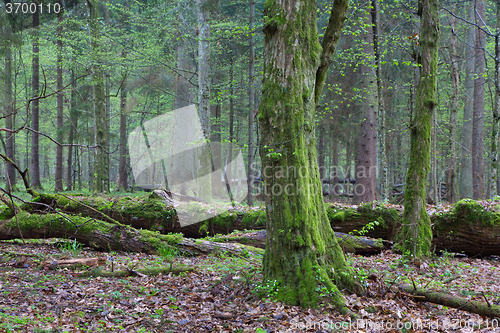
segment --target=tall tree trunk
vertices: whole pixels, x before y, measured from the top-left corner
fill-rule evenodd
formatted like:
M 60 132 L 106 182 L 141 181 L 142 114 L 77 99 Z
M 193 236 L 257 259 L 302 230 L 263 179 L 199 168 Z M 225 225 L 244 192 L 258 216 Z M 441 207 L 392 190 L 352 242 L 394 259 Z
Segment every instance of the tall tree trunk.
M 210 139 L 210 86 L 211 82 L 210 67 L 210 26 L 208 22 L 208 12 L 205 6 L 205 2 L 202 0 L 198 0 L 198 40 L 198 89 L 199 87 L 198 96 L 198 111 L 202 128 L 206 139 Z
M 451 162 L 447 172 L 447 187 L 448 203 L 454 203 L 458 201 L 457 174 L 457 152 L 456 143 L 458 139 L 457 134 L 457 120 L 459 96 L 458 92 L 459 90 L 459 71 L 458 64 L 459 60 L 456 51 L 456 38 L 455 34 L 456 18 L 453 16 L 450 17 L 450 24 L 452 29 L 450 39 L 450 53 L 451 67 L 452 95 L 450 113 L 451 139 Z
M 58 92 L 57 97 L 57 141 L 62 144 L 63 138 L 63 93 L 62 91 L 63 87 L 62 52 L 63 52 L 62 47 L 62 11 L 57 14 L 58 19 L 57 34 L 57 88 Z M 56 162 L 55 185 L 55 192 L 63 191 L 63 147 L 59 145 L 56 148 Z
M 93 61 L 93 82 L 94 104 L 94 143 L 97 147 L 95 149 L 95 161 L 94 169 L 95 175 L 93 191 L 99 193 L 109 193 L 109 157 L 106 151 L 108 144 L 107 122 L 106 113 L 106 103 L 104 81 L 104 74 L 99 53 L 100 31 L 98 6 L 99 0 L 87 0 L 87 4 L 89 8 L 90 14 L 92 59 Z
M 314 306 L 319 302 L 319 291 L 323 286 L 332 296 L 332 303 L 344 312 L 348 311 L 337 286 L 354 289 L 355 284 L 352 270 L 346 262 L 341 249 L 329 224 L 321 191 L 317 160 L 315 132 L 315 108 L 320 96 L 336 43 L 332 36 L 339 35 L 348 5 L 348 0 L 335 0 L 331 16 L 323 42 L 323 52 L 318 40 L 316 24 L 316 1 L 268 0 L 264 8 L 264 54 L 263 95 L 258 116 L 262 138 L 260 153 L 262 161 L 267 220 L 266 250 L 263 261 L 263 280 L 268 283 L 275 283 L 278 299 L 291 304 L 298 304 L 305 307 Z M 334 27 L 340 30 L 331 31 Z
M 483 159 L 484 143 L 484 90 L 485 80 L 484 76 L 485 64 L 485 55 L 484 51 L 485 43 L 485 33 L 478 28 L 476 29 L 475 68 L 474 93 L 473 126 L 472 141 L 472 163 L 473 185 L 473 199 L 484 199 L 485 184 Z M 476 0 L 476 24 L 480 27 L 484 27 L 483 21 L 485 20 L 485 7 L 484 0 Z
M 74 67 L 71 71 L 71 79 L 72 85 L 70 107 L 70 126 L 68 140 L 69 144 L 75 143 L 74 137 L 77 129 L 78 117 L 77 104 L 76 100 L 77 96 L 76 91 L 77 86 L 75 70 Z M 71 191 L 73 188 L 73 146 L 68 146 L 67 166 L 66 185 L 67 191 Z
M 388 169 L 386 145 L 386 135 L 387 131 L 386 126 L 386 115 L 382 100 L 383 96 L 382 92 L 383 88 L 382 84 L 381 61 L 380 29 L 379 0 L 372 0 L 372 20 L 373 24 L 374 52 L 376 68 L 377 88 L 378 105 L 377 114 L 379 127 L 378 130 L 378 152 L 380 184 L 380 193 L 383 200 L 389 200 L 389 184 Z
M 5 52 L 5 99 L 4 104 L 5 108 L 4 111 L 6 129 L 13 130 L 15 125 L 15 117 L 13 105 L 12 75 L 12 56 L 11 45 L 7 45 L 4 50 Z M 6 187 L 9 191 L 14 191 L 16 188 L 16 171 L 12 164 L 5 163 Z M 15 161 L 15 135 L 12 133 L 6 132 L 6 156 L 13 161 Z M 6 29 L 11 29 L 10 25 L 6 25 Z M 10 35 L 10 30 L 6 34 L 8 38 Z
M 474 74 L 475 64 L 475 52 L 474 48 L 476 36 L 476 32 L 473 26 L 468 25 L 466 53 L 465 72 L 465 77 L 464 84 L 465 88 L 464 97 L 464 110 L 462 136 L 461 142 L 462 148 L 461 150 L 462 156 L 461 160 L 459 186 L 460 198 L 473 198 L 472 161 L 472 148 L 473 126 L 472 118 L 473 116 Z M 468 19 L 471 23 L 474 19 L 475 13 L 474 11 L 475 7 L 471 4 L 468 10 Z
M 411 139 L 410 158 L 409 168 L 407 174 L 404 205 L 403 225 L 399 238 L 399 245 L 403 253 L 410 252 L 413 256 L 418 257 L 429 253 L 432 239 L 431 222 L 426 211 L 426 187 L 430 165 L 431 141 L 431 130 L 433 114 L 436 101 L 439 25 L 438 6 L 438 0 L 421 0 L 419 5 L 421 18 L 421 35 L 419 48 L 420 72 L 417 88 L 415 111 L 410 130 Z
M 39 154 L 39 133 L 35 133 L 39 131 L 39 99 L 32 100 L 32 127 L 35 132 L 32 132 L 31 153 L 31 168 L 30 172 L 31 178 L 31 186 L 35 188 L 41 188 Z M 33 97 L 38 97 L 39 93 L 39 12 L 35 11 L 33 15 L 33 49 L 32 72 L 32 91 Z
M 360 65 L 361 69 L 361 80 L 360 85 L 364 90 L 364 99 L 362 103 L 362 108 L 364 111 L 364 120 L 361 124 L 358 139 L 358 147 L 356 159 L 356 169 L 355 174 L 356 182 L 354 188 L 353 204 L 359 204 L 363 202 L 371 202 L 376 200 L 377 154 L 377 117 L 379 106 L 378 100 L 377 77 L 373 70 L 375 64 L 374 53 L 374 44 L 372 20 L 371 14 L 367 12 L 364 19 L 367 32 L 363 36 L 363 46 L 365 58 L 364 63 Z M 372 4 L 372 0 L 367 0 L 368 5 Z
M 125 78 L 121 89 L 120 112 L 120 145 L 119 152 L 120 150 L 119 165 L 119 189 L 124 191 L 128 190 L 128 184 L 127 161 L 127 111 L 126 113 L 127 105 L 127 99 L 126 82 Z M 125 51 L 122 52 L 122 57 L 125 57 Z
M 198 42 L 198 112 L 202 129 L 206 140 L 209 141 L 210 137 L 210 87 L 211 83 L 210 66 L 210 26 L 208 20 L 209 14 L 204 0 L 197 0 Z M 197 193 L 200 197 L 207 198 L 212 198 L 212 188 L 211 177 L 203 177 L 199 184 Z M 197 174 L 209 174 L 213 171 L 209 163 L 203 163 L 202 169 L 197 170 Z M 199 158 L 207 161 L 211 161 L 211 155 L 209 149 L 205 149 Z
M 247 202 L 249 206 L 253 206 L 253 190 L 255 169 L 254 165 L 255 143 L 254 133 L 255 129 L 255 88 L 255 38 L 254 34 L 255 24 L 255 0 L 250 0 L 250 14 L 249 59 L 249 98 L 248 121 L 248 181 L 248 200 Z
M 500 1 L 497 0 L 496 7 L 496 24 L 495 47 L 495 98 L 493 112 L 493 118 L 491 142 L 491 157 L 490 166 L 489 189 L 489 193 L 490 197 L 494 197 L 498 195 L 497 182 L 498 156 L 498 143 L 499 135 L 500 113 Z
M 106 141 L 106 150 L 109 151 L 110 144 L 109 140 L 110 126 L 111 111 L 110 88 L 111 81 L 110 76 L 110 70 L 108 67 L 105 72 L 105 106 L 106 112 L 105 110 L 106 118 L 106 135 L 108 138 Z M 109 1 L 106 1 L 105 8 L 105 30 L 110 30 L 110 17 L 109 8 L 110 4 Z M 109 48 L 106 48 L 106 51 L 109 51 Z M 109 161 L 109 156 L 108 159 Z M 109 179 L 108 182 L 109 184 Z
M 189 54 L 188 44 L 184 35 L 184 30 L 188 24 L 185 19 L 182 7 L 186 5 L 186 2 L 181 1 L 178 8 L 179 12 L 178 19 L 178 41 L 176 45 L 177 61 L 177 68 L 179 71 L 175 78 L 176 100 L 176 108 L 181 108 L 189 105 L 193 103 L 192 84 L 188 81 L 187 76 L 190 71 Z

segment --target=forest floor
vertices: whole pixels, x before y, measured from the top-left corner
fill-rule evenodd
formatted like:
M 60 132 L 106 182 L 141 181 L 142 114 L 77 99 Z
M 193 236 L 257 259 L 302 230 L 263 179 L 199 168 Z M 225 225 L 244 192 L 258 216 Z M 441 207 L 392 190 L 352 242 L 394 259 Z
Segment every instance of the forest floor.
M 262 256 L 250 253 L 247 257 L 233 257 L 223 253 L 186 258 L 174 252 L 164 252 L 157 256 L 140 253 L 104 253 L 81 247 L 77 242 L 50 239 L 32 241 L 23 244 L 19 241 L 0 242 L 0 332 L 109 332 L 113 331 L 134 332 L 456 332 L 500 332 L 500 319 L 492 319 L 436 304 L 415 302 L 411 297 L 398 291 L 398 284 L 409 283 L 480 301 L 487 300 L 491 304 L 500 302 L 500 261 L 493 257 L 488 260 L 454 257 L 448 253 L 416 262 L 410 262 L 389 250 L 369 258 L 347 254 L 347 258 L 360 280 L 367 288 L 367 295 L 362 297 L 346 293 L 347 306 L 360 317 L 356 320 L 342 315 L 328 304 L 328 296 L 324 297 L 323 305 L 315 310 L 289 306 L 273 301 L 274 286 L 261 285 L 261 268 Z M 122 277 L 106 277 L 103 272 L 128 268 L 133 270 L 163 268 L 171 266 L 175 268 L 191 267 L 195 270 L 176 275 L 169 273 L 154 276 L 146 275 Z M 49 267 L 55 260 L 106 257 L 106 264 L 100 268 L 76 267 Z M 82 271 L 91 275 L 83 278 Z

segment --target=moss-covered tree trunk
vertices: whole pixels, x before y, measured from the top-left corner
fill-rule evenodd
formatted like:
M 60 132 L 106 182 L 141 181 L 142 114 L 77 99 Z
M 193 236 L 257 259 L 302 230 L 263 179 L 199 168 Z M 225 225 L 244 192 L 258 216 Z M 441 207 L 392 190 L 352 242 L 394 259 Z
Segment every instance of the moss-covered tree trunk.
M 108 144 L 108 137 L 106 113 L 106 103 L 104 85 L 104 71 L 100 63 L 101 59 L 99 42 L 100 34 L 99 16 L 98 7 L 99 0 L 87 0 L 87 4 L 90 12 L 91 40 L 93 67 L 94 112 L 95 146 L 95 176 L 94 191 L 98 193 L 109 193 L 109 158 L 106 151 Z
M 341 29 L 348 1 L 335 1 L 330 22 L 323 41 L 323 52 L 318 40 L 316 24 L 316 2 L 288 0 L 281 1 L 267 0 L 264 10 L 265 21 L 263 30 L 265 37 L 263 93 L 259 116 L 263 146 L 260 151 L 262 163 L 267 222 L 266 251 L 263 264 L 264 281 L 276 282 L 278 290 L 277 298 L 288 303 L 307 307 L 316 305 L 320 300 L 319 288 L 326 287 L 331 294 L 331 301 L 342 311 L 346 311 L 344 300 L 337 286 L 353 290 L 356 286 L 352 270 L 346 261 L 328 221 L 322 196 L 317 159 L 314 115 L 316 103 L 321 98 L 321 90 Z
M 438 0 L 421 0 L 420 4 L 421 12 L 421 31 L 419 60 L 420 64 L 420 77 L 417 87 L 415 114 L 411 126 L 411 147 L 409 169 L 407 173 L 404 207 L 403 226 L 400 236 L 400 245 L 404 254 L 408 251 L 415 256 L 421 256 L 429 253 L 432 239 L 431 222 L 426 210 L 426 188 L 430 163 L 431 139 L 431 123 L 436 102 L 438 47 L 439 29 Z

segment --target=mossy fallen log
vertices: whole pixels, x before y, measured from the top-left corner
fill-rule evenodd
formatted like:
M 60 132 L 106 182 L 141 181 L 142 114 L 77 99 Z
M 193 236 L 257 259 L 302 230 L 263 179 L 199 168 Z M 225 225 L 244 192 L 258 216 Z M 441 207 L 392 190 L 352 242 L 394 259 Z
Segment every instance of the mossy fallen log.
M 224 244 L 202 240 L 185 238 L 180 234 L 162 234 L 148 230 L 139 230 L 126 225 L 72 215 L 64 217 L 59 214 L 35 214 L 20 210 L 16 217 L 0 221 L 0 240 L 20 239 L 69 238 L 74 239 L 87 246 L 106 251 L 119 251 L 157 253 L 160 248 L 168 246 L 176 247 L 186 254 L 190 255 L 205 254 L 217 251 L 237 255 L 247 255 L 249 251 L 259 253 L 264 251 L 252 247 L 238 244 Z
M 500 213 L 495 210 L 495 206 L 491 207 L 490 202 L 484 202 L 480 203 L 476 201 L 468 199 L 464 199 L 455 204 L 452 209 L 447 212 L 439 213 L 437 212 L 430 216 L 433 224 L 433 239 L 432 243 L 436 250 L 445 250 L 458 253 L 464 253 L 470 256 L 474 256 L 479 257 L 491 255 L 500 255 Z
M 104 220 L 103 214 L 120 223 L 143 229 L 158 230 L 164 233 L 181 233 L 187 237 L 196 238 L 219 234 L 229 234 L 235 230 L 254 229 L 264 229 L 266 216 L 263 208 L 229 207 L 222 213 L 202 222 L 181 227 L 175 209 L 156 193 L 147 196 L 136 198 L 131 197 L 113 198 L 82 196 L 67 197 L 59 194 L 40 194 L 35 200 L 60 211 Z M 488 210 L 483 207 L 487 203 L 470 200 L 462 200 L 446 211 L 430 208 L 434 236 L 433 245 L 436 250 L 445 250 L 475 256 L 500 255 L 500 214 L 493 208 Z M 327 206 L 327 213 L 334 231 L 346 234 L 362 235 L 371 238 L 393 241 L 401 225 L 402 210 L 376 203 L 367 203 L 356 208 L 348 207 Z M 211 206 L 196 202 L 186 203 L 182 205 L 192 205 L 193 210 L 211 210 Z M 33 212 L 42 209 L 46 211 L 47 207 L 31 204 L 27 207 Z
M 379 253 L 384 250 L 392 248 L 392 242 L 380 239 L 375 239 L 366 237 L 350 235 L 344 233 L 334 232 L 340 245 L 345 252 L 364 255 L 371 255 Z M 210 239 L 214 242 L 231 243 L 238 243 L 248 245 L 259 248 L 264 249 L 266 240 L 266 230 L 251 232 L 241 234 L 239 233 L 235 235 L 218 236 Z
M 31 203 L 22 207 L 30 212 L 51 211 L 45 205 L 65 213 L 76 214 L 97 219 L 104 220 L 108 217 L 112 220 L 123 224 L 130 225 L 138 229 L 158 230 L 164 233 L 181 233 L 187 237 L 199 238 L 209 235 L 230 233 L 235 230 L 254 229 L 264 229 L 266 216 L 264 209 L 239 206 L 225 208 L 223 213 L 212 217 L 202 222 L 181 227 L 175 208 L 158 195 L 158 190 L 147 196 L 114 198 L 110 197 L 96 197 L 84 195 L 75 195 L 69 196 L 58 194 L 51 194 L 43 193 L 32 200 L 43 205 Z M 189 207 L 194 212 L 198 210 L 211 211 L 210 205 L 198 202 L 182 202 L 184 214 L 189 214 Z
M 399 287 L 400 289 L 411 295 L 418 296 L 416 300 L 430 302 L 454 308 L 488 317 L 496 318 L 500 318 L 500 305 L 490 304 L 450 295 L 442 292 L 421 288 L 415 289 L 412 285 L 406 284 Z
M 110 251 L 153 252 L 163 244 L 175 245 L 182 240 L 182 235 L 162 235 L 158 233 L 147 230 L 138 230 L 126 225 L 120 224 L 115 224 L 95 219 L 72 215 L 64 216 L 57 214 L 34 214 L 24 211 L 20 211 L 15 217 L 0 221 L 0 240 L 16 239 L 23 238 L 29 239 L 58 238 L 71 238 L 76 240 L 81 243 L 94 248 Z

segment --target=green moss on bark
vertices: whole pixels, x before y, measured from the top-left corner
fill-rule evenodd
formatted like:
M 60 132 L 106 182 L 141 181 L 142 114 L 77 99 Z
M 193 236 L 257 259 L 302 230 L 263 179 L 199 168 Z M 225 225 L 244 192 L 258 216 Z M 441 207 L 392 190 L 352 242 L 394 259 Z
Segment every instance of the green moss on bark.
M 277 298 L 287 303 L 313 308 L 321 302 L 321 290 L 326 290 L 330 301 L 342 311 L 346 311 L 344 299 L 336 285 L 352 290 L 359 290 L 352 269 L 347 263 L 329 222 L 322 196 L 317 163 L 316 143 L 314 129 L 315 97 L 314 99 L 316 72 L 318 68 L 320 47 L 316 27 L 316 2 L 277 1 L 267 0 L 264 15 L 265 48 L 263 94 L 259 115 L 263 145 L 260 154 L 264 170 L 263 176 L 266 199 L 267 230 L 266 251 L 263 264 L 263 281 L 275 283 L 277 287 Z M 286 12 L 286 23 L 276 24 L 274 17 L 281 17 L 281 12 Z M 279 173 L 279 169 L 291 172 Z

